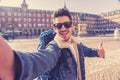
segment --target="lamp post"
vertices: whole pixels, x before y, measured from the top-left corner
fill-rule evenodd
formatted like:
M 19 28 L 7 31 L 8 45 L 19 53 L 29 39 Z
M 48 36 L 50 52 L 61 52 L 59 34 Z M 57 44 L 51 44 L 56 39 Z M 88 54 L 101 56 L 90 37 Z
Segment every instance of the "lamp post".
M 13 20 L 10 22 L 9 29 L 11 32 L 11 36 L 13 40 L 15 38 L 14 31 L 15 27 L 14 29 L 14 21 Z
M 11 27 L 12 31 L 12 39 L 16 38 L 15 37 L 14 30 L 14 28 L 15 30 L 14 25 L 12 21 L 12 29 Z

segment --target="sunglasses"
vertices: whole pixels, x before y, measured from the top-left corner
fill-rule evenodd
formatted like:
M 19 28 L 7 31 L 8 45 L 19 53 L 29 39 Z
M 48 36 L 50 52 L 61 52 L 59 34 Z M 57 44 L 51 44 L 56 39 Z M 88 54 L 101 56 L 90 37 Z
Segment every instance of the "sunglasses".
M 61 29 L 63 24 L 65 28 L 70 28 L 72 23 L 72 21 L 68 21 L 70 22 L 58 23 L 56 23 L 52 25 L 59 29 Z

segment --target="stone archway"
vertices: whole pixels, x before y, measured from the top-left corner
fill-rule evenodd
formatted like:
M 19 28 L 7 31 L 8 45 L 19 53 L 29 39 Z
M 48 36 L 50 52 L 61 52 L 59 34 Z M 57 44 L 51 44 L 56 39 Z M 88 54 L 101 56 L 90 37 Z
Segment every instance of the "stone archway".
M 5 33 L 7 32 L 10 33 L 14 32 L 14 28 L 15 30 L 14 25 L 13 23 L 8 23 L 6 24 Z
M 5 29 L 4 33 L 8 35 L 10 37 L 8 38 L 15 39 L 15 37 L 16 37 L 14 32 L 15 28 L 14 29 L 14 25 L 11 21 L 11 23 L 7 23 Z

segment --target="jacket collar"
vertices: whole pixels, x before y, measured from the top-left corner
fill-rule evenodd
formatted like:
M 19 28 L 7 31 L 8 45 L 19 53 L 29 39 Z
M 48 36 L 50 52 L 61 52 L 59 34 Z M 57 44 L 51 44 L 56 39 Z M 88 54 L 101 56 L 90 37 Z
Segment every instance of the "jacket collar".
M 54 39 L 58 45 L 60 49 L 61 47 L 61 49 L 64 48 L 69 48 L 69 46 L 71 43 L 65 42 L 63 38 L 56 34 L 56 37 L 55 35 Z M 70 39 L 72 39 L 72 43 L 81 44 L 80 43 L 80 41 L 78 40 L 79 39 L 73 36 L 72 35 Z

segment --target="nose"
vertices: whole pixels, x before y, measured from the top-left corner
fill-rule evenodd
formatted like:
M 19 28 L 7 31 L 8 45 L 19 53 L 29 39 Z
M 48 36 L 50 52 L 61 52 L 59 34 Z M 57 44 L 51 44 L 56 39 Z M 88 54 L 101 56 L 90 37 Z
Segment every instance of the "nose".
M 65 26 L 63 25 L 62 24 L 61 30 L 66 30 Z

